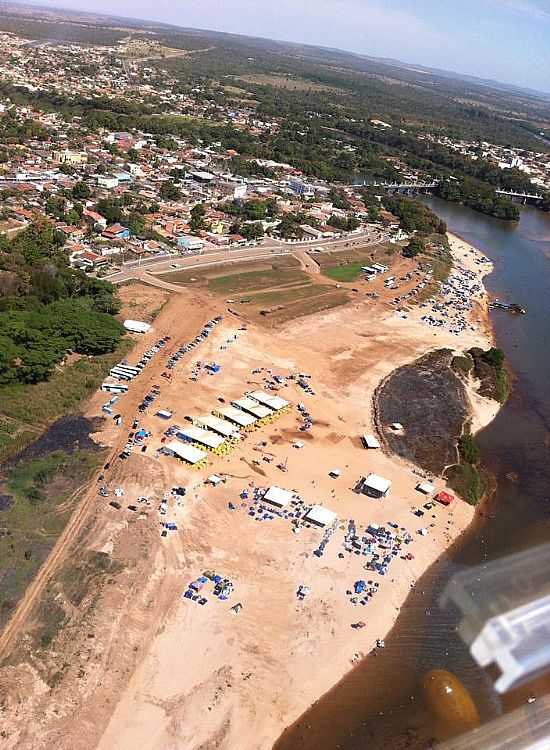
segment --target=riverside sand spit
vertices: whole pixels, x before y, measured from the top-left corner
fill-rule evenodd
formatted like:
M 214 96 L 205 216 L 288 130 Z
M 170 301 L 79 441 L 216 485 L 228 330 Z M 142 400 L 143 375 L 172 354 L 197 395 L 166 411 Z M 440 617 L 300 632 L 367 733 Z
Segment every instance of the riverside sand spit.
M 173 414 L 167 423 L 155 416 L 157 403 L 140 418 L 148 448 L 112 465 L 104 481 L 112 495 L 96 501 L 78 552 L 110 555 L 120 571 L 91 591 L 78 608 L 65 607 L 67 620 L 47 656 L 23 651 L 32 640 L 32 623 L 0 674 L 5 748 L 35 750 L 54 746 L 60 750 L 190 749 L 269 750 L 281 732 L 339 680 L 390 631 L 414 582 L 471 523 L 475 509 L 457 499 L 449 509 L 438 505 L 420 520 L 413 511 L 427 501 L 416 489 L 419 478 L 416 467 L 395 456 L 361 447 L 361 435 L 375 432 L 372 409 L 374 389 L 393 371 L 434 349 L 488 348 L 492 343 L 482 279 L 492 268 L 479 252 L 458 237 L 449 236 L 456 272 L 445 297 L 456 299 L 457 310 L 448 319 L 435 302 L 428 314 L 444 323 L 429 325 L 426 308 L 418 306 L 397 312 L 392 306 L 361 301 L 289 323 L 276 330 L 244 325 L 210 297 L 198 300 L 185 292 L 170 299 L 155 322 L 155 331 L 137 344 L 144 351 L 159 335 L 168 334 L 179 342 L 220 312 L 225 318 L 202 345 L 172 371 L 172 381 L 159 383 L 162 365 L 152 364 L 145 384 L 161 384 L 158 406 Z M 193 471 L 160 452 L 164 431 L 173 422 L 184 428 L 187 416 L 207 414 L 254 390 L 273 387 L 294 408 L 250 433 L 225 456 L 210 456 L 208 469 Z M 467 393 L 473 424 L 477 430 L 494 418 L 499 405 L 477 396 L 471 386 Z M 370 473 L 392 480 L 389 496 L 378 500 L 353 491 L 359 479 Z M 253 497 L 272 485 L 292 491 L 289 508 L 278 511 Z M 339 522 L 324 529 L 302 522 L 303 513 L 316 504 L 334 512 Z M 179 528 L 161 537 L 160 500 L 175 486 L 187 489 L 185 497 L 169 495 L 166 519 Z M 360 537 L 380 525 L 390 534 L 369 537 L 369 552 L 350 544 L 350 520 Z M 129 430 L 139 401 L 131 392 L 117 406 Z M 118 447 L 121 431 L 109 426 L 96 436 L 103 445 Z M 99 416 L 106 394 L 98 394 L 90 404 L 88 417 Z M 206 571 L 196 602 L 183 594 Z M 212 471 L 226 480 L 216 487 L 203 481 Z M 224 596 L 214 596 L 214 575 L 221 577 Z M 115 489 L 122 490 L 118 510 L 109 505 Z M 215 361 L 222 369 L 209 376 L 203 365 Z M 373 554 L 379 554 L 384 574 L 371 565 Z M 446 489 L 442 478 L 434 478 L 436 490 Z M 63 604 L 63 591 L 50 584 Z

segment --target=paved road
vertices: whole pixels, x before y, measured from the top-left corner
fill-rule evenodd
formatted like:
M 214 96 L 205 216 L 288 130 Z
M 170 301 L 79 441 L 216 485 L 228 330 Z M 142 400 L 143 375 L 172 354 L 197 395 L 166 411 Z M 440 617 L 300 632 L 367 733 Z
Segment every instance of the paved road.
M 227 264 L 244 261 L 263 260 L 274 257 L 293 254 L 303 258 L 303 253 L 315 247 L 332 252 L 341 251 L 358 246 L 364 246 L 384 241 L 387 237 L 365 233 L 341 239 L 320 241 L 308 243 L 290 244 L 272 240 L 256 246 L 233 249 L 209 250 L 203 254 L 183 257 L 166 256 L 150 258 L 142 261 L 133 261 L 126 263 L 120 271 L 105 277 L 109 281 L 114 284 L 119 284 L 132 279 L 140 279 L 149 283 L 152 275 L 170 273 L 213 265 Z

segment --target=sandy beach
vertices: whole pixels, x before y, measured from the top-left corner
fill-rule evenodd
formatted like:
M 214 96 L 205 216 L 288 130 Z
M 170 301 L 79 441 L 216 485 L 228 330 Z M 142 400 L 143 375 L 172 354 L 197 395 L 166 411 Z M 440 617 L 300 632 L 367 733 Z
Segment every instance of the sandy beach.
M 415 581 L 471 523 L 475 509 L 458 499 L 449 509 L 438 505 L 420 520 L 412 511 L 427 501 L 416 489 L 420 477 L 414 466 L 378 450 L 364 450 L 359 436 L 373 432 L 372 397 L 377 385 L 398 367 L 435 348 L 466 349 L 493 345 L 483 288 L 472 299 L 466 328 L 457 336 L 446 325 L 432 327 L 421 320 L 425 312 L 419 305 L 400 315 L 390 306 L 364 301 L 294 321 L 277 330 L 242 325 L 240 320 L 228 314 L 207 341 L 177 366 L 170 384 L 163 382 L 158 407 L 173 412 L 168 424 L 154 416 L 157 404 L 140 421 L 150 433 L 146 453 L 133 454 L 127 462 L 119 462 L 108 479 L 110 489 L 123 488 L 125 503 L 142 496 L 151 499 L 143 515 L 99 505 L 87 544 L 123 560 L 123 569 L 65 641 L 55 645 L 69 665 L 58 685 L 47 693 L 38 670 L 14 667 L 9 674 L 29 691 L 25 701 L 8 705 L 11 734 L 6 747 L 37 750 L 53 745 L 60 750 L 208 750 L 270 750 L 280 733 L 341 678 L 390 631 Z M 196 472 L 168 456 L 157 456 L 167 424 L 185 425 L 185 417 L 207 413 L 253 389 L 264 388 L 274 373 L 281 376 L 278 394 L 293 405 L 289 412 L 252 432 L 228 456 L 210 456 L 207 469 Z M 314 555 L 325 531 L 312 525 L 294 533 L 290 519 L 275 515 L 261 520 L 249 513 L 253 490 L 274 485 L 291 490 L 308 505 L 319 504 L 337 514 L 338 523 L 321 557 Z M 345 551 L 345 536 L 350 518 L 362 530 L 373 524 L 403 528 L 413 540 L 394 555 L 384 577 L 364 569 L 364 557 Z M 230 599 L 223 601 L 208 593 L 205 607 L 181 595 L 204 570 L 214 571 L 234 584 Z M 479 285 L 492 266 L 460 237 L 449 236 L 456 272 L 467 271 Z M 352 491 L 358 480 L 370 472 L 392 480 L 388 497 L 376 500 Z M 191 300 L 184 294 L 172 297 L 154 323 L 157 336 L 184 313 Z M 499 405 L 480 397 L 470 388 L 472 423 L 476 431 L 495 418 Z M 158 507 L 164 493 L 176 485 L 186 487 L 185 499 L 170 498 L 167 518 L 179 528 L 161 539 Z M 354 604 L 349 593 L 358 579 L 373 579 L 380 585 L 368 605 Z M 220 363 L 221 371 L 211 376 L 201 369 L 196 382 L 189 379 L 195 361 Z M 298 403 L 303 403 L 313 418 L 312 430 L 302 432 Z M 307 394 L 289 375 L 306 373 L 314 395 Z M 105 444 L 114 444 L 118 435 L 113 427 L 97 436 Z M 90 405 L 89 415 L 97 415 L 106 394 L 99 394 Z M 213 471 L 226 479 L 217 488 L 204 482 Z M 203 300 L 212 316 L 225 308 L 220 303 Z M 435 478 L 436 491 L 446 489 L 442 478 Z M 32 705 L 32 721 L 24 722 L 24 713 Z M 301 585 L 309 591 L 302 600 L 296 594 Z M 366 627 L 350 628 L 360 620 Z

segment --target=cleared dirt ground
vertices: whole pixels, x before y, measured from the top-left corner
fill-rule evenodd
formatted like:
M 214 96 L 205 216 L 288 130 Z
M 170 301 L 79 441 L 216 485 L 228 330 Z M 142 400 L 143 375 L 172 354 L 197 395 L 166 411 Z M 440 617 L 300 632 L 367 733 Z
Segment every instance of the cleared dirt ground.
M 118 291 L 122 306 L 118 317 L 122 320 L 129 319 L 151 322 L 156 318 L 169 298 L 171 294 L 160 289 L 144 284 L 137 282 L 129 282 L 118 287 Z
M 116 455 L 125 443 L 140 400 L 154 382 L 161 384 L 161 396 L 141 422 L 151 432 L 146 453 L 134 452 L 128 461 L 112 460 L 104 480 L 110 490 L 125 489 L 118 510 L 92 488 L 44 575 L 28 592 L 26 607 L 0 642 L 3 653 L 12 655 L 0 670 L 2 737 L 6 750 L 170 750 L 270 750 L 280 733 L 341 677 L 388 632 L 415 581 L 470 522 L 474 510 L 458 500 L 450 510 L 435 508 L 426 539 L 416 532 L 428 522 L 414 517 L 412 510 L 425 501 L 415 490 L 417 476 L 404 460 L 361 448 L 360 434 L 373 431 L 371 398 L 376 387 L 391 371 L 431 349 L 450 345 L 450 334 L 420 325 L 416 316 L 399 319 L 385 303 L 362 296 L 353 303 L 267 330 L 230 313 L 222 299 L 196 289 L 173 296 L 160 314 L 148 339 L 136 339 L 135 357 L 163 333 L 172 336 L 168 350 L 193 337 L 207 319 L 223 311 L 224 319 L 207 341 L 177 365 L 170 383 L 160 376 L 169 351 L 153 361 L 117 405 L 125 421 L 120 429 L 108 421 L 96 438 Z M 210 456 L 207 467 L 198 472 L 167 456 L 157 456 L 168 423 L 154 415 L 158 407 L 172 410 L 175 423 L 185 425 L 185 417 L 207 413 L 253 389 L 265 387 L 271 372 L 284 376 L 298 372 L 311 374 L 312 396 L 287 379 L 279 393 L 292 404 L 305 403 L 315 422 L 310 432 L 301 432 L 297 408 L 252 432 L 226 456 Z M 340 554 L 347 523 L 352 517 L 359 526 L 391 521 L 411 531 L 413 560 L 396 557 L 368 608 L 352 606 L 346 593 L 357 579 L 368 576 L 358 555 Z M 324 531 L 311 525 L 296 534 L 284 518 L 256 522 L 242 505 L 241 492 L 273 485 L 295 490 L 307 503 L 319 503 L 335 512 L 340 522 L 321 559 L 314 555 Z M 208 594 L 205 607 L 181 597 L 189 582 L 208 569 L 230 578 L 235 588 L 228 602 Z M 383 502 L 352 492 L 357 479 L 372 471 L 393 480 L 391 493 Z M 62 623 L 47 649 L 40 649 L 32 635 L 37 623 L 56 613 Z M 177 484 L 188 491 L 180 503 L 171 498 L 167 517 L 157 512 L 162 494 Z M 189 378 L 197 361 L 220 363 L 221 370 L 212 376 L 202 368 L 196 382 Z M 463 336 L 460 346 L 488 345 L 484 330 L 478 329 Z M 214 471 L 227 479 L 219 488 L 204 484 L 204 479 Z M 90 403 L 89 416 L 98 415 L 105 397 L 100 393 Z M 168 517 L 179 529 L 161 538 L 161 522 Z M 311 591 L 302 602 L 295 596 L 298 586 L 307 585 Z M 367 623 L 360 631 L 349 627 L 360 619 Z M 335 467 L 342 472 L 337 480 L 328 475 Z M 230 609 L 239 602 L 243 607 L 237 614 Z

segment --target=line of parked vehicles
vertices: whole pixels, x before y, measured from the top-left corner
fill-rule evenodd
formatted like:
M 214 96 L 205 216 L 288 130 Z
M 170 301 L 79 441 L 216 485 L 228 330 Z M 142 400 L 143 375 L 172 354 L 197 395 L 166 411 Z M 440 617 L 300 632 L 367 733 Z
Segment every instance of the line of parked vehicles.
M 167 371 L 174 369 L 180 359 L 187 353 L 192 350 L 203 341 L 207 339 L 214 328 L 223 320 L 223 316 L 220 315 L 207 322 L 201 331 L 192 341 L 182 345 L 169 359 L 166 366 Z M 163 377 L 170 377 L 168 373 L 163 373 Z

